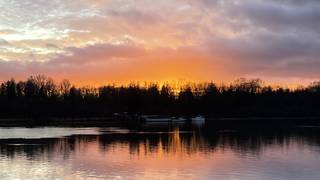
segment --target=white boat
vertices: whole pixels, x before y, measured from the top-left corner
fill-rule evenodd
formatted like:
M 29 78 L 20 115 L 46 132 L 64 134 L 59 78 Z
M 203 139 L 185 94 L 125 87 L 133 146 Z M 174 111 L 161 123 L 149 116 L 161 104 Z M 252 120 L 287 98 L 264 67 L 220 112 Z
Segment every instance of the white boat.
M 168 116 L 154 115 L 142 115 L 141 118 L 142 121 L 148 123 L 181 123 L 190 122 L 190 121 L 194 124 L 201 125 L 205 123 L 205 118 L 203 116 L 199 116 L 187 119 L 188 118 L 180 117 L 172 117 Z
M 191 118 L 191 120 L 192 124 L 199 125 L 204 125 L 206 120 L 205 121 L 205 117 L 201 116 L 196 116 L 198 117 Z
M 177 118 L 168 116 L 152 115 L 144 115 L 140 117 L 142 118 L 141 119 L 145 122 L 163 122 L 167 123 L 178 122 L 184 122 L 187 120 L 184 118 Z

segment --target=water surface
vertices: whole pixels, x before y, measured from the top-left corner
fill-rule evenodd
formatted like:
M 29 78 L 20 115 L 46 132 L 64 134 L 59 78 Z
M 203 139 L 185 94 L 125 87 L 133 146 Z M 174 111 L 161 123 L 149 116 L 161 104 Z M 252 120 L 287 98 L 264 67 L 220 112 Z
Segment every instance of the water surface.
M 166 180 L 175 179 L 195 179 L 199 180 L 204 179 L 320 179 L 320 128 L 315 126 L 303 126 L 288 128 L 267 128 L 263 127 L 239 128 L 220 128 L 209 126 L 202 127 L 189 125 L 170 126 L 166 125 L 150 126 L 146 125 L 132 128 L 117 127 L 95 128 L 63 128 L 59 127 L 51 128 L 47 127 L 39 128 L 0 128 L 0 179 L 124 179 L 162 179 Z

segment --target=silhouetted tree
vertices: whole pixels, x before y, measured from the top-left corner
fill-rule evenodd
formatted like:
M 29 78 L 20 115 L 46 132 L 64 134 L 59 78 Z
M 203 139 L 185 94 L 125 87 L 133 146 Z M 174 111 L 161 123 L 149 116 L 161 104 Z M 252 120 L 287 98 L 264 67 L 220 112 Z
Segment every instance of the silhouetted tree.
M 42 75 L 32 76 L 25 81 L 19 81 L 18 83 L 13 79 L 4 82 L 0 84 L 0 118 L 9 117 L 31 117 L 41 119 L 40 117 L 100 117 L 109 116 L 117 112 L 127 112 L 136 114 L 164 114 L 190 116 L 200 114 L 213 117 L 283 116 L 320 116 L 320 82 L 315 82 L 306 87 L 300 87 L 294 90 L 283 87 L 278 87 L 264 86 L 260 79 L 239 79 L 229 85 L 218 85 L 214 83 L 191 84 L 181 87 L 179 91 L 166 84 L 160 86 L 157 84 L 147 84 L 144 86 L 134 83 L 127 86 L 119 86 L 111 85 L 99 87 L 78 87 L 72 86 L 68 80 L 64 80 L 57 85 L 52 79 Z

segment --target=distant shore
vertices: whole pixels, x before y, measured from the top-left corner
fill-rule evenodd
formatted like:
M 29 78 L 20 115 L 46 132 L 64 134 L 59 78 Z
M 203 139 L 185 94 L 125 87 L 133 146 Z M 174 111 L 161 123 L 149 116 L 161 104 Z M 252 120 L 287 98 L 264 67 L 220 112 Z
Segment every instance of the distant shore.
M 35 118 L 37 119 L 31 118 L 0 118 L 0 127 L 28 126 L 103 126 L 126 125 L 130 125 L 141 124 L 145 122 L 126 120 L 121 120 L 111 116 L 109 117 L 86 117 L 78 118 L 80 117 L 72 118 Z M 245 125 L 252 124 L 254 125 L 259 124 L 283 124 L 281 123 L 289 124 L 287 123 L 297 124 L 320 123 L 320 117 L 205 117 L 205 123 L 210 124 L 216 124 L 237 125 L 241 124 Z
M 101 119 L 109 119 L 108 122 L 113 120 L 108 117 L 118 113 L 125 114 L 124 118 L 127 119 L 125 112 L 130 115 L 135 114 L 141 115 L 146 114 L 152 114 L 182 116 L 190 117 L 198 114 L 208 117 L 223 117 L 221 118 L 213 118 L 217 121 L 230 121 L 233 119 L 237 121 L 242 118 L 246 118 L 242 121 L 252 120 L 271 119 L 278 119 L 273 117 L 284 117 L 283 119 L 293 119 L 285 117 L 291 117 L 302 119 L 305 117 L 320 117 L 320 82 L 315 82 L 306 87 L 295 89 L 290 89 L 283 87 L 275 87 L 265 86 L 262 80 L 258 79 L 245 79 L 241 78 L 232 83 L 225 85 L 220 85 L 213 82 L 209 83 L 190 84 L 180 87 L 178 91 L 173 87 L 167 84 L 161 85 L 156 83 L 143 86 L 139 85 L 139 83 L 126 86 L 107 85 L 98 87 L 78 87 L 72 86 L 70 82 L 66 80 L 58 84 L 46 76 L 38 75 L 18 82 L 13 79 L 0 83 L 0 117 L 16 117 L 27 118 L 36 117 L 31 121 L 39 121 L 34 124 L 41 123 L 48 123 L 54 122 L 61 123 L 60 120 L 51 120 L 55 118 L 41 118 L 44 117 L 88 117 L 94 122 L 99 123 L 102 121 L 92 117 L 106 117 Z M 64 118 L 65 123 L 74 123 L 78 121 L 82 123 L 87 123 L 80 120 L 74 120 L 80 118 Z M 137 117 L 132 117 L 130 122 Z M 43 119 L 51 119 L 47 122 Z

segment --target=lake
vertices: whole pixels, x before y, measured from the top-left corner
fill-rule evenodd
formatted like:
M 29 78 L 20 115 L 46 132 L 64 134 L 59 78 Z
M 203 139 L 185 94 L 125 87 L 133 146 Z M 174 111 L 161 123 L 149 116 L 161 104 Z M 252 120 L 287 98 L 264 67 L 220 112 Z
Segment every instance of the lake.
M 263 126 L 241 127 L 221 127 L 210 125 L 198 125 L 146 124 L 133 127 L 104 127 L 78 128 L 72 127 L 0 128 L 0 180 L 11 179 L 100 179 L 153 179 L 174 180 L 181 179 L 185 180 L 192 179 L 201 180 L 246 179 L 320 179 L 320 126 L 313 126 L 267 127 Z

